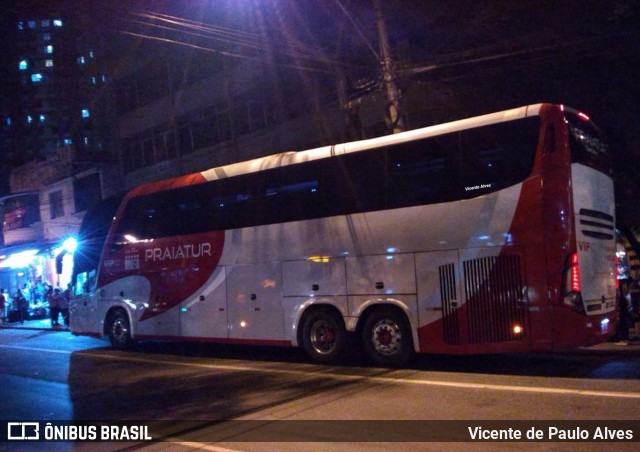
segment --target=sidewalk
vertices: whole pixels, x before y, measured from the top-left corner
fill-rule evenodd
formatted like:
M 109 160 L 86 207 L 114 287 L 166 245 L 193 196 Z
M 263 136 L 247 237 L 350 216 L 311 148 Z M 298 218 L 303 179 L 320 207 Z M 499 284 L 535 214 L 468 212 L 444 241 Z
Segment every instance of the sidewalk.
M 26 320 L 23 322 L 13 322 L 9 323 L 5 321 L 0 324 L 0 328 L 24 329 L 39 330 L 65 331 L 69 331 L 69 328 L 63 324 L 57 327 L 52 327 L 51 323 L 51 319 L 47 318 L 39 319 Z

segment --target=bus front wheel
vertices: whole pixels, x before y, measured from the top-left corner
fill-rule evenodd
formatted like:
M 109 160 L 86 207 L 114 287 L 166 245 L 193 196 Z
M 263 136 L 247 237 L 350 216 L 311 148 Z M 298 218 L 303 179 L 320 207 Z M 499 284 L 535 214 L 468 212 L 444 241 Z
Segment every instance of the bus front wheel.
M 410 328 L 404 314 L 396 309 L 381 308 L 372 312 L 366 319 L 362 331 L 362 342 L 365 353 L 376 365 L 383 367 L 400 367 L 410 360 L 413 354 L 413 342 Z
M 341 318 L 331 311 L 324 309 L 317 309 L 309 313 L 304 321 L 302 332 L 302 340 L 305 351 L 312 360 L 319 363 L 327 363 L 335 361 L 342 355 L 346 347 L 346 331 Z
M 118 349 L 123 350 L 131 347 L 133 343 L 129 320 L 124 310 L 118 309 L 109 316 L 110 320 L 108 323 L 108 334 L 112 347 Z

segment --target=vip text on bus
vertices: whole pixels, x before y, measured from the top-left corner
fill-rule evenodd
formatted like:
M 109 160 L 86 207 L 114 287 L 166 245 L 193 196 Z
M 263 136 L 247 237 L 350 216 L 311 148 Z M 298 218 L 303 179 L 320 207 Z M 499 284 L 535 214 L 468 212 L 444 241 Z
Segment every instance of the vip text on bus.
M 79 266 L 76 277 L 76 295 L 71 307 L 71 332 L 110 339 L 113 347 L 126 348 L 136 340 L 198 341 L 302 347 L 315 362 L 332 362 L 343 356 L 351 334 L 356 336 L 369 359 L 378 366 L 401 366 L 416 353 L 472 354 L 564 349 L 595 344 L 607 339 L 616 328 L 614 193 L 608 150 L 597 128 L 586 115 L 560 105 L 537 104 L 386 136 L 302 151 L 282 153 L 145 185 L 131 190 L 119 205 L 108 230 L 98 242 L 101 250 Z

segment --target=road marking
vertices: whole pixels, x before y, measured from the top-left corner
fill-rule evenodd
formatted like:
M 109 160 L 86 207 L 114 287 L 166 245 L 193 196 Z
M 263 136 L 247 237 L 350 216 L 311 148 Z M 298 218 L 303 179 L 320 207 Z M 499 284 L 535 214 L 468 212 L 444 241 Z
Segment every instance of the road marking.
M 330 378 L 348 381 L 368 381 L 386 384 L 393 383 L 413 385 L 445 387 L 467 389 L 481 389 L 486 390 L 565 395 L 571 395 L 610 398 L 640 399 L 640 392 L 631 392 L 592 390 L 547 387 L 539 386 L 517 386 L 496 384 L 447 381 L 419 379 L 411 379 L 399 377 L 372 375 L 353 375 L 306 370 L 265 368 L 237 365 L 188 362 L 169 360 L 157 360 L 141 356 L 136 356 L 129 354 L 100 353 L 88 351 L 77 351 L 72 353 L 95 358 L 121 360 L 148 364 L 192 367 L 213 370 L 254 372 L 311 377 Z M 0 348 L 12 349 L 61 354 L 72 354 L 68 351 L 8 345 L 0 345 Z M 385 370 L 384 374 L 398 371 Z

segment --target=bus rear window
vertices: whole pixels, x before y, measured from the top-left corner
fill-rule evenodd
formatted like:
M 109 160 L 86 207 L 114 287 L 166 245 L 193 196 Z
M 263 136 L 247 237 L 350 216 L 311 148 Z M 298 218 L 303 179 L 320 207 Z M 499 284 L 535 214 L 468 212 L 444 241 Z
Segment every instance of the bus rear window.
M 569 129 L 569 137 L 572 162 L 586 165 L 607 174 L 611 174 L 611 166 L 609 150 L 598 128 L 587 119 L 582 117 L 576 112 L 567 112 L 566 117 Z

